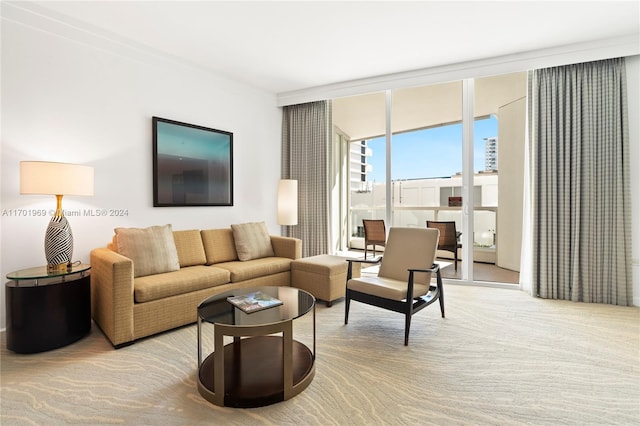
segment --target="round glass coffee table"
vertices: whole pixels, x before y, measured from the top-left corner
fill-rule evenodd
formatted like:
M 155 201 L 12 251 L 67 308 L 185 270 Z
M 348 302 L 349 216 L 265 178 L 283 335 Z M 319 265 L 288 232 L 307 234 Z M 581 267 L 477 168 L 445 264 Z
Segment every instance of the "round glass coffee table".
M 243 408 L 264 406 L 289 399 L 303 391 L 311 382 L 315 373 L 316 334 L 315 325 L 315 298 L 308 292 L 292 287 L 255 287 L 231 291 L 210 297 L 200 303 L 197 309 L 198 381 L 198 391 L 207 400 L 216 405 Z M 281 304 L 250 313 L 245 312 L 231 303 L 227 298 L 256 294 L 282 302 Z M 310 312 L 313 316 L 313 343 L 311 348 L 293 338 L 293 321 Z M 214 338 L 214 351 L 202 361 L 202 332 L 206 323 L 213 324 Z M 230 335 L 234 340 L 225 345 L 223 338 Z

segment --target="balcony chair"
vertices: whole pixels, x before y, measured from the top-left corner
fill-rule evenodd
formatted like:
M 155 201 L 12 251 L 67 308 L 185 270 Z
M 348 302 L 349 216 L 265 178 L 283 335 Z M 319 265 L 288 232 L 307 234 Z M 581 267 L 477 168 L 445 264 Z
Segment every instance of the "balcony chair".
M 435 229 L 391 227 L 383 257 L 375 259 L 348 259 L 345 307 L 345 323 L 347 325 L 351 300 L 353 300 L 404 314 L 405 318 L 405 332 L 404 345 L 408 345 L 409 332 L 412 315 L 439 299 L 441 315 L 445 316 L 444 308 L 443 287 L 439 266 L 434 263 L 439 231 Z M 352 266 L 354 262 L 373 264 L 380 263 L 378 275 L 364 275 L 358 278 L 352 278 Z M 431 284 L 432 273 L 436 273 L 436 285 Z
M 454 263 L 455 271 L 457 271 L 458 255 L 458 249 L 462 247 L 461 243 L 458 242 L 458 239 L 461 234 L 456 231 L 456 225 L 454 221 L 426 221 L 427 228 L 434 228 L 439 230 L 440 233 L 437 250 L 441 250 L 453 252 L 454 256 Z
M 373 256 L 376 257 L 376 245 L 384 247 L 386 243 L 386 232 L 384 220 L 368 220 L 364 219 L 363 221 L 365 237 L 365 260 L 367 256 L 368 247 L 373 245 Z

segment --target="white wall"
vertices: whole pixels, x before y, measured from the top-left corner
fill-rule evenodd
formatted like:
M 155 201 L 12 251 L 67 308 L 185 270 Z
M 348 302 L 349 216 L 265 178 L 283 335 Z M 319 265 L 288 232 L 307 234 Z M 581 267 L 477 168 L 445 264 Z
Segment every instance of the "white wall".
M 19 161 L 24 160 L 44 160 L 84 164 L 95 167 L 95 197 L 65 197 L 63 204 L 65 210 L 84 212 L 84 209 L 121 209 L 127 212 L 123 217 L 92 217 L 83 215 L 68 217 L 75 239 L 74 259 L 88 263 L 91 248 L 105 245 L 111 238 L 114 227 L 140 227 L 169 223 L 176 229 L 227 227 L 232 223 L 265 220 L 271 233 L 280 234 L 280 228 L 276 223 L 276 189 L 280 175 L 281 129 L 281 111 L 276 105 L 276 96 L 166 59 L 143 54 L 135 55 L 124 46 L 121 51 L 71 37 L 55 35 L 58 29 L 49 25 L 46 30 L 4 19 L 2 23 L 1 198 L 1 278 L 11 271 L 46 264 L 43 245 L 45 231 L 50 217 L 29 216 L 29 209 L 55 209 L 55 196 L 19 195 Z M 151 119 L 153 115 L 175 120 L 234 132 L 234 207 L 204 207 L 152 208 L 152 148 Z M 0 294 L 0 328 L 5 328 L 5 304 L 3 290 Z

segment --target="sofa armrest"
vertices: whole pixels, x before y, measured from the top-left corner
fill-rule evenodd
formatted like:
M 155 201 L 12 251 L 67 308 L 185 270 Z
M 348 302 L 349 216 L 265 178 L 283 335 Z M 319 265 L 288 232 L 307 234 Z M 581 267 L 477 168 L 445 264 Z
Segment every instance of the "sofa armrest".
M 133 306 L 134 300 L 133 273 L 133 261 L 107 248 L 96 248 L 90 252 L 91 272 L 91 306 L 92 316 L 95 322 L 115 347 L 121 346 L 134 340 Z
M 271 241 L 275 256 L 289 258 L 294 260 L 302 257 L 302 242 L 300 239 L 289 237 L 271 235 Z

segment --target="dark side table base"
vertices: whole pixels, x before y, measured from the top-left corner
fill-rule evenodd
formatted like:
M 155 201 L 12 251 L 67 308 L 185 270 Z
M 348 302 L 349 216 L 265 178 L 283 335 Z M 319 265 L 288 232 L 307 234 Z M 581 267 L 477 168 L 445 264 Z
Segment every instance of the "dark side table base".
M 244 339 L 225 345 L 224 350 L 225 365 L 224 370 L 225 387 L 224 406 L 240 408 L 258 407 L 284 401 L 283 360 L 283 341 L 281 336 L 259 336 Z M 314 361 L 313 356 L 309 348 L 300 342 L 293 340 L 293 381 L 295 385 L 301 382 L 314 372 Z M 202 362 L 199 373 L 199 379 L 203 387 L 214 393 L 214 352 Z
M 5 287 L 6 315 L 6 336 L 7 348 L 12 351 L 25 354 L 41 352 L 65 346 L 80 339 L 89 333 L 91 327 L 90 296 L 90 274 L 83 277 L 54 284 L 49 284 L 38 286 L 16 286 L 9 282 Z

